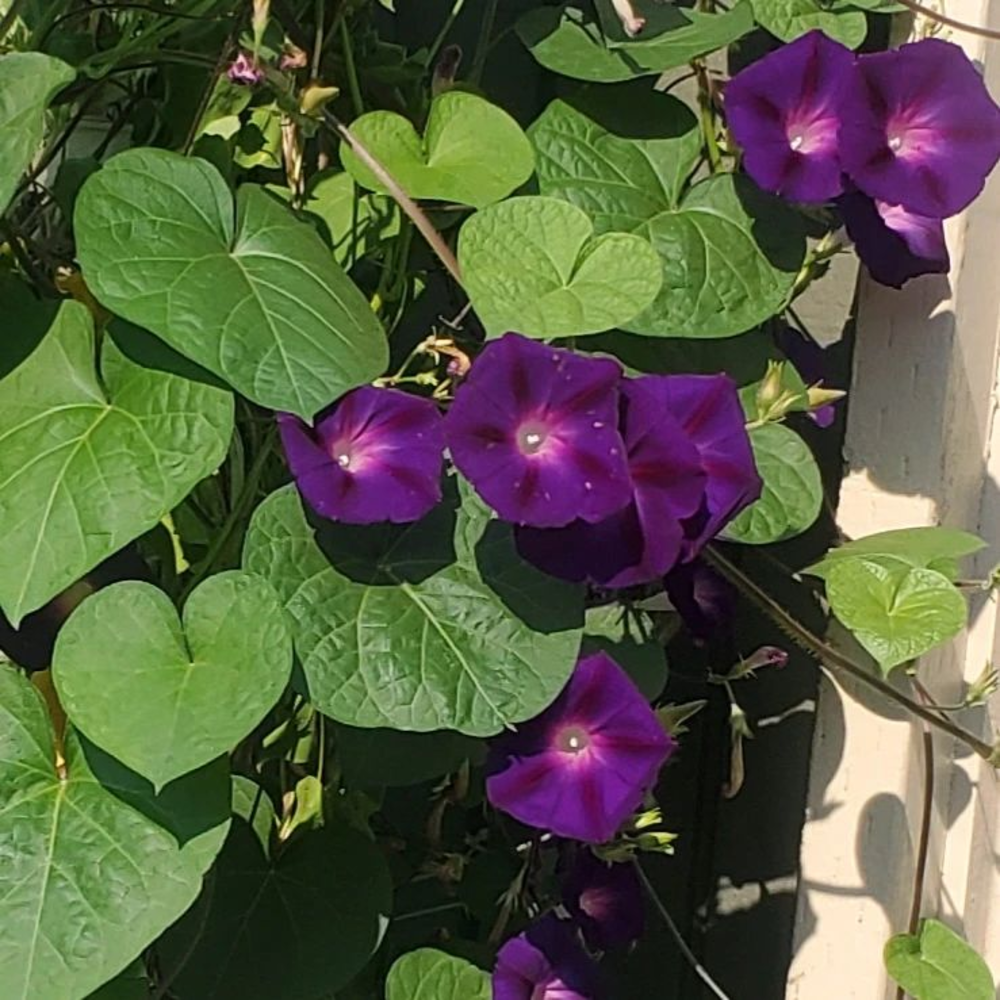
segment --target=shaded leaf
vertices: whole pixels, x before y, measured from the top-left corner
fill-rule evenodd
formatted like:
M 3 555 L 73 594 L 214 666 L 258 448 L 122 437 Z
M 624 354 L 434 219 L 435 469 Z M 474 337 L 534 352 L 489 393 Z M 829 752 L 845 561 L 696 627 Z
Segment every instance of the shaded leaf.
M 76 204 L 75 223 L 79 256 L 89 287 L 105 307 L 146 329 L 262 406 L 293 412 L 308 419 L 346 391 L 380 374 L 388 360 L 385 336 L 365 298 L 336 263 L 314 230 L 259 187 L 247 184 L 237 193 L 236 205 L 220 173 L 205 161 L 160 150 L 134 149 L 118 155 L 86 182 Z

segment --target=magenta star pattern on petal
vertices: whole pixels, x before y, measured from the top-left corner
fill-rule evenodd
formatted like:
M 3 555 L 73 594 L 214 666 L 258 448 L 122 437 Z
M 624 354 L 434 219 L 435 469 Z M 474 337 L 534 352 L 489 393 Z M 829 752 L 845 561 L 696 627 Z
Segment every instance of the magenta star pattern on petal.
M 492 980 L 493 1000 L 599 1000 L 597 968 L 580 944 L 571 924 L 550 914 L 533 923 L 524 933 L 507 941 L 499 951 Z
M 889 51 L 860 56 L 844 101 L 840 136 L 843 166 L 859 189 L 872 197 L 926 217 L 945 218 L 962 210 L 977 196 L 1000 155 L 1000 110 L 989 94 L 977 69 L 958 46 L 938 39 L 926 39 Z
M 615 361 L 578 355 L 512 334 L 486 345 L 456 395 L 444 425 L 452 460 L 486 502 L 506 521 L 540 527 L 564 526 L 578 517 L 589 522 L 597 521 L 624 507 L 630 501 L 631 489 L 623 442 L 617 429 L 619 366 Z
M 603 951 L 626 945 L 640 937 L 644 927 L 644 913 L 641 884 L 634 866 L 629 863 L 609 863 L 597 858 L 589 849 L 578 849 L 574 862 L 563 882 L 563 902 L 591 948 Z
M 702 504 L 706 480 L 699 452 L 669 408 L 669 376 L 648 376 L 622 381 L 620 427 L 625 444 L 634 497 L 628 507 L 593 525 L 579 520 L 562 529 L 519 528 L 516 541 L 522 555 L 541 569 L 563 579 L 591 581 L 605 587 L 618 588 L 651 582 L 663 576 L 679 559 L 684 538 L 682 522 L 696 513 Z
M 815 30 L 785 45 L 742 70 L 729 83 L 725 92 L 726 115 L 731 132 L 744 151 L 743 162 L 747 173 L 764 189 L 799 202 L 822 202 L 837 196 L 843 188 L 838 136 L 841 99 L 851 74 L 854 58 L 849 49 Z
M 321 516 L 346 523 L 365 524 L 387 521 L 402 523 L 419 520 L 440 500 L 444 442 L 441 417 L 434 402 L 396 390 L 364 386 L 348 393 L 312 428 L 291 414 L 279 414 L 279 430 L 289 466 L 304 500 Z
M 933 273 L 946 274 L 950 269 L 950 257 L 945 240 L 942 220 L 916 215 L 900 206 L 874 200 L 859 192 L 850 192 L 840 199 L 840 208 L 848 234 L 854 242 L 857 254 L 875 280 L 885 285 L 900 288 L 911 278 Z
M 685 558 L 691 558 L 743 509 L 761 496 L 762 483 L 758 474 L 735 382 L 726 374 L 714 375 L 685 375 L 669 376 L 667 386 L 669 407 L 698 450 L 707 479 L 702 509 L 685 523 Z
M 615 661 L 602 651 L 580 659 L 569 682 L 555 702 L 538 717 L 491 741 L 486 788 L 489 802 L 526 824 L 565 837 L 592 843 L 608 842 L 639 805 L 674 747 L 645 698 Z

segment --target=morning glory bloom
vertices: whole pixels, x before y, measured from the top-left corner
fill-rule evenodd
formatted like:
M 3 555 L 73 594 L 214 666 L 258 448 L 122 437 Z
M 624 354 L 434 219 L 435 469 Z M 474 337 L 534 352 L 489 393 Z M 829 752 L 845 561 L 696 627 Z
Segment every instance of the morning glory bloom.
M 597 1000 L 599 994 L 597 968 L 583 949 L 570 923 L 550 914 L 533 923 L 524 933 L 507 941 L 499 951 L 492 981 L 492 1000 Z
M 841 212 L 848 234 L 854 242 L 857 254 L 875 280 L 885 285 L 900 288 L 910 279 L 921 275 L 935 273 L 947 274 L 950 269 L 950 259 L 941 220 L 918 215 L 902 207 L 875 200 L 859 192 L 850 192 L 840 200 Z
M 596 857 L 590 850 L 581 849 L 576 852 L 576 859 L 563 882 L 563 902 L 590 947 L 603 951 L 626 945 L 640 937 L 644 928 L 644 912 L 641 885 L 637 872 L 631 863 L 608 863 Z
M 592 843 L 608 842 L 638 807 L 674 747 L 645 698 L 615 661 L 602 651 L 580 659 L 570 680 L 556 700 L 542 714 L 491 741 L 486 780 L 487 797 L 493 805 L 526 824 L 565 837 Z
M 540 527 L 564 526 L 578 517 L 588 522 L 597 521 L 624 507 L 632 497 L 624 445 L 617 429 L 618 391 L 621 369 L 615 361 L 578 355 L 511 333 L 486 345 L 458 390 L 445 421 L 446 439 L 454 464 L 503 520 Z
M 926 217 L 943 219 L 962 210 L 978 195 L 1000 154 L 1000 109 L 991 98 L 977 69 L 958 46 L 932 37 L 889 51 L 860 56 L 844 99 L 840 134 L 843 165 L 858 188 L 872 197 Z
M 330 519 L 358 525 L 387 521 L 402 523 L 419 520 L 440 500 L 444 442 L 441 417 L 434 402 L 396 390 L 363 386 L 344 395 L 313 429 L 291 414 L 278 415 L 280 433 L 288 463 L 302 497 L 317 514 Z
M 233 83 L 248 86 L 253 86 L 258 84 L 265 78 L 263 73 L 252 56 L 245 52 L 241 52 L 230 65 L 227 71 L 227 77 Z
M 728 375 L 671 375 L 666 384 L 667 405 L 699 452 L 702 467 L 707 477 L 704 498 L 699 512 L 685 523 L 685 558 L 691 558 L 743 509 L 760 496 L 762 483 L 757 471 L 736 384 Z
M 669 408 L 669 376 L 648 376 L 621 381 L 620 427 L 626 450 L 633 491 L 630 505 L 594 525 L 579 519 L 563 529 L 518 528 L 516 539 L 520 553 L 536 566 L 560 578 L 576 581 L 589 580 L 604 587 L 618 588 L 651 582 L 663 576 L 680 558 L 684 537 L 683 521 L 700 511 L 707 479 L 697 449 Z
M 731 133 L 744 151 L 743 163 L 747 173 L 765 190 L 799 202 L 824 202 L 838 195 L 843 189 L 839 140 L 841 99 L 851 74 L 854 58 L 850 50 L 818 31 L 812 31 L 766 56 L 741 71 L 728 84 L 725 93 L 726 116 Z

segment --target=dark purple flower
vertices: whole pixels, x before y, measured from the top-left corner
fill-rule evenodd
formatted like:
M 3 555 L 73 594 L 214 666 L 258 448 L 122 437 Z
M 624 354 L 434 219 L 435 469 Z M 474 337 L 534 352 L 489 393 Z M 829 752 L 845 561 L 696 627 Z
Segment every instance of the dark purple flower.
M 561 836 L 592 843 L 608 842 L 639 805 L 645 792 L 653 785 L 661 767 L 673 749 L 673 740 L 664 732 L 651 707 L 622 669 L 605 653 L 599 652 L 580 659 L 568 684 L 549 708 L 536 718 L 519 726 L 516 732 L 506 733 L 491 742 L 486 787 L 489 801 L 522 822 Z
M 840 207 L 846 229 L 854 243 L 859 257 L 875 280 L 890 287 L 901 288 L 909 279 L 925 274 L 949 272 L 950 260 L 941 220 L 917 215 L 900 206 L 874 200 L 859 192 L 850 192 L 841 198 Z
M 598 979 L 596 966 L 583 949 L 570 923 L 550 914 L 533 923 L 524 933 L 507 941 L 498 953 L 496 967 L 492 978 L 493 1000 L 595 1000 L 598 996 Z
M 691 558 L 743 509 L 759 497 L 762 486 L 756 467 L 735 382 L 727 374 L 670 376 L 667 381 L 668 406 L 698 450 L 707 481 L 701 510 L 685 524 L 685 558 Z
M 522 555 L 541 569 L 563 579 L 592 581 L 606 587 L 618 588 L 650 582 L 663 576 L 678 561 L 684 539 L 682 522 L 700 510 L 706 481 L 698 451 L 668 406 L 668 376 L 647 376 L 621 382 L 620 428 L 624 440 L 633 487 L 633 501 L 622 510 L 593 525 L 579 519 L 563 529 L 518 528 L 517 545 Z
M 925 39 L 890 51 L 861 56 L 844 97 L 840 138 L 843 166 L 859 189 L 872 197 L 927 217 L 944 218 L 961 211 L 977 196 L 1000 154 L 1000 110 L 991 98 L 977 69 L 958 46 L 938 39 Z
M 850 50 L 815 30 L 765 56 L 740 72 L 728 83 L 725 94 L 726 117 L 732 134 L 744 151 L 743 163 L 748 174 L 764 189 L 800 202 L 822 202 L 837 196 L 843 188 L 838 138 L 841 98 L 851 74 L 854 58 Z
M 303 498 L 321 516 L 346 523 L 365 524 L 387 521 L 402 523 L 421 519 L 441 498 L 441 476 L 444 446 L 441 416 L 432 401 L 396 390 L 362 386 L 341 397 L 331 412 L 310 428 L 296 417 L 286 413 L 278 416 L 280 434 L 289 465 Z
M 259 84 L 264 78 L 264 74 L 253 57 L 245 52 L 240 52 L 236 59 L 231 63 L 227 71 L 227 77 L 231 82 L 242 85 L 251 86 Z
M 617 429 L 619 365 L 611 360 L 581 356 L 510 333 L 486 346 L 457 392 L 444 426 L 453 461 L 487 503 L 506 521 L 540 527 L 564 526 L 578 517 L 589 522 L 597 521 L 624 507 L 632 496 L 623 443 Z
M 701 560 L 697 560 L 676 566 L 666 577 L 664 582 L 667 595 L 688 631 L 695 639 L 703 642 L 731 631 L 736 606 L 737 594 L 733 586 Z
M 630 863 L 608 863 L 597 858 L 590 850 L 580 849 L 563 883 L 563 902 L 582 932 L 587 943 L 592 948 L 603 951 L 626 945 L 640 937 L 644 926 L 644 913 L 641 884 L 634 866 Z

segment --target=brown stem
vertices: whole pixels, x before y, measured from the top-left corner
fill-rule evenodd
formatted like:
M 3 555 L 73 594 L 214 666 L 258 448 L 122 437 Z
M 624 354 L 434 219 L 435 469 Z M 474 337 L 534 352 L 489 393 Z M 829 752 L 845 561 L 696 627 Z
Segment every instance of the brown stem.
M 839 651 L 828 645 L 799 622 L 752 580 L 725 557 L 713 546 L 705 551 L 706 560 L 747 596 L 791 638 L 821 663 L 838 669 L 877 691 L 904 708 L 911 714 L 956 738 L 993 766 L 997 767 L 997 749 L 954 723 L 913 700 Z
M 324 111 L 328 123 L 385 188 L 424 237 L 456 282 L 461 286 L 462 278 L 458 262 L 447 243 L 413 199 L 408 195 L 385 167 L 353 134 L 348 127 L 329 111 Z
M 897 0 L 904 6 L 913 12 L 950 27 L 978 36 L 994 40 L 1000 40 L 1000 31 L 963 22 L 924 6 L 914 0 Z

